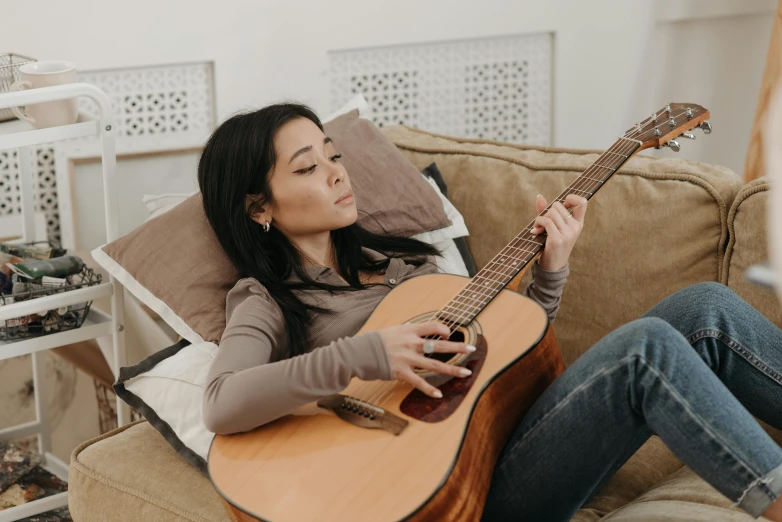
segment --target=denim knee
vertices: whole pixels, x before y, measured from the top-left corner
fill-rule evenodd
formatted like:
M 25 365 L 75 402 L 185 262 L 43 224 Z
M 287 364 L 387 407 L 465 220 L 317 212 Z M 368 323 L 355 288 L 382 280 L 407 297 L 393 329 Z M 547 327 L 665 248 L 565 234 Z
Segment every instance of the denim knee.
M 683 340 L 681 333 L 673 327 L 670 323 L 663 319 L 658 317 L 651 316 L 637 319 L 631 322 L 626 325 L 634 339 L 644 339 L 643 343 L 633 343 L 633 347 L 640 350 L 642 352 L 647 349 L 651 349 L 658 354 L 662 351 L 668 350 L 674 347 L 678 348 L 681 343 L 679 341 Z
M 707 327 L 716 328 L 720 318 L 731 317 L 736 313 L 737 305 L 742 302 L 740 297 L 732 290 L 726 286 L 712 281 L 706 281 L 693 284 L 683 288 L 668 296 L 644 314 L 644 317 L 659 317 L 668 322 L 685 335 L 689 335 L 694 329 Z
M 655 337 L 655 334 L 665 333 L 671 326 L 668 322 L 658 317 L 642 317 L 627 324 L 632 325 L 633 329 L 639 333 L 651 337 Z
M 716 303 L 728 302 L 738 297 L 734 291 L 725 285 L 714 281 L 704 281 L 695 283 L 681 289 L 673 294 L 686 299 L 694 299 L 703 300 Z
M 657 338 L 677 332 L 668 322 L 661 318 L 654 316 L 638 318 L 637 319 L 627 324 L 633 325 L 633 329 L 639 333 L 652 338 Z

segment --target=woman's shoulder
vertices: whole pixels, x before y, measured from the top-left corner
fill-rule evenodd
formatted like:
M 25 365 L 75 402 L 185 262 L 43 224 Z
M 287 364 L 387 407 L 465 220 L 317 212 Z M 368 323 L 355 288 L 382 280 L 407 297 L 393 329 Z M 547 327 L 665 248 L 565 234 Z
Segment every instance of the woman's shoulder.
M 249 306 L 269 311 L 279 312 L 280 310 L 278 305 L 270 293 L 256 278 L 251 277 L 247 277 L 238 280 L 233 287 L 228 293 L 226 299 L 226 311 L 229 318 L 234 310 L 240 306 Z
M 268 295 L 268 291 L 257 279 L 253 277 L 246 277 L 238 280 L 230 291 L 229 293 L 235 293 L 244 291 L 248 291 L 256 293 L 260 292 L 264 293 Z

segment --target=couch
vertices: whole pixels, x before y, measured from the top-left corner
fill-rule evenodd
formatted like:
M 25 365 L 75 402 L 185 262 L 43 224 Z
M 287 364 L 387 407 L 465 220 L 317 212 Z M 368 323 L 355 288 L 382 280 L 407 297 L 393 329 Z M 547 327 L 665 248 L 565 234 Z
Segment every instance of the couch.
M 585 227 L 570 259 L 571 272 L 554 327 L 566 364 L 570 364 L 606 333 L 638 317 L 668 294 L 695 282 L 712 281 L 726 284 L 777 324 L 782 326 L 782 311 L 774 294 L 745 281 L 744 269 L 767 258 L 765 230 L 769 182 L 763 178 L 744 185 L 738 175 L 727 168 L 686 160 L 686 147 L 678 158 L 662 159 L 641 154 L 635 157 L 591 200 Z M 520 146 L 485 140 L 461 139 L 438 135 L 403 126 L 389 126 L 382 130 L 419 170 L 435 160 L 449 186 L 449 198 L 462 213 L 470 232 L 468 243 L 479 269 L 535 217 L 534 197 L 541 192 L 550 202 L 599 156 L 599 151 Z M 70 507 L 74 520 L 226 521 L 230 519 L 210 482 L 180 458 L 146 421 L 138 421 L 81 444 L 72 453 L 70 469 Z M 745 521 L 751 519 L 682 464 L 657 437 L 652 437 L 574 517 L 573 522 L 612 521 Z M 782 442 L 782 434 L 766 426 L 778 442 Z M 530 276 L 528 272 L 518 285 L 523 289 Z

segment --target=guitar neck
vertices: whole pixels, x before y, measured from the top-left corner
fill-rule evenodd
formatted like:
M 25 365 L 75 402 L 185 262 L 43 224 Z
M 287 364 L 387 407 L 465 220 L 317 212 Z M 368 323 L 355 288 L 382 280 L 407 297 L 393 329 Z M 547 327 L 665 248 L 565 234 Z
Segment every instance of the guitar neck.
M 488 263 L 473 277 L 467 285 L 436 314 L 437 320 L 458 325 L 468 325 L 491 301 L 542 249 L 546 240 L 545 233 L 533 235 L 530 231 L 534 224 L 534 219 Z M 641 141 L 621 137 L 558 196 L 547 206 L 543 213 L 549 210 L 556 201 L 564 203 L 566 197 L 571 194 L 581 196 L 588 200 L 594 196 L 612 176 L 642 145 Z

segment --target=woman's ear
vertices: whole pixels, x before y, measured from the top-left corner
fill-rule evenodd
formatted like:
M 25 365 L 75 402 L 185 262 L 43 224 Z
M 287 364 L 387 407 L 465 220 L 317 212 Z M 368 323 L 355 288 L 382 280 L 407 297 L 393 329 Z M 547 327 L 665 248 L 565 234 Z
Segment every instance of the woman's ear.
M 272 220 L 271 212 L 269 212 L 269 205 L 262 205 L 262 196 L 258 195 L 248 195 L 246 197 L 245 204 L 246 212 L 251 219 L 256 222 L 263 225 L 267 221 L 271 222 Z

